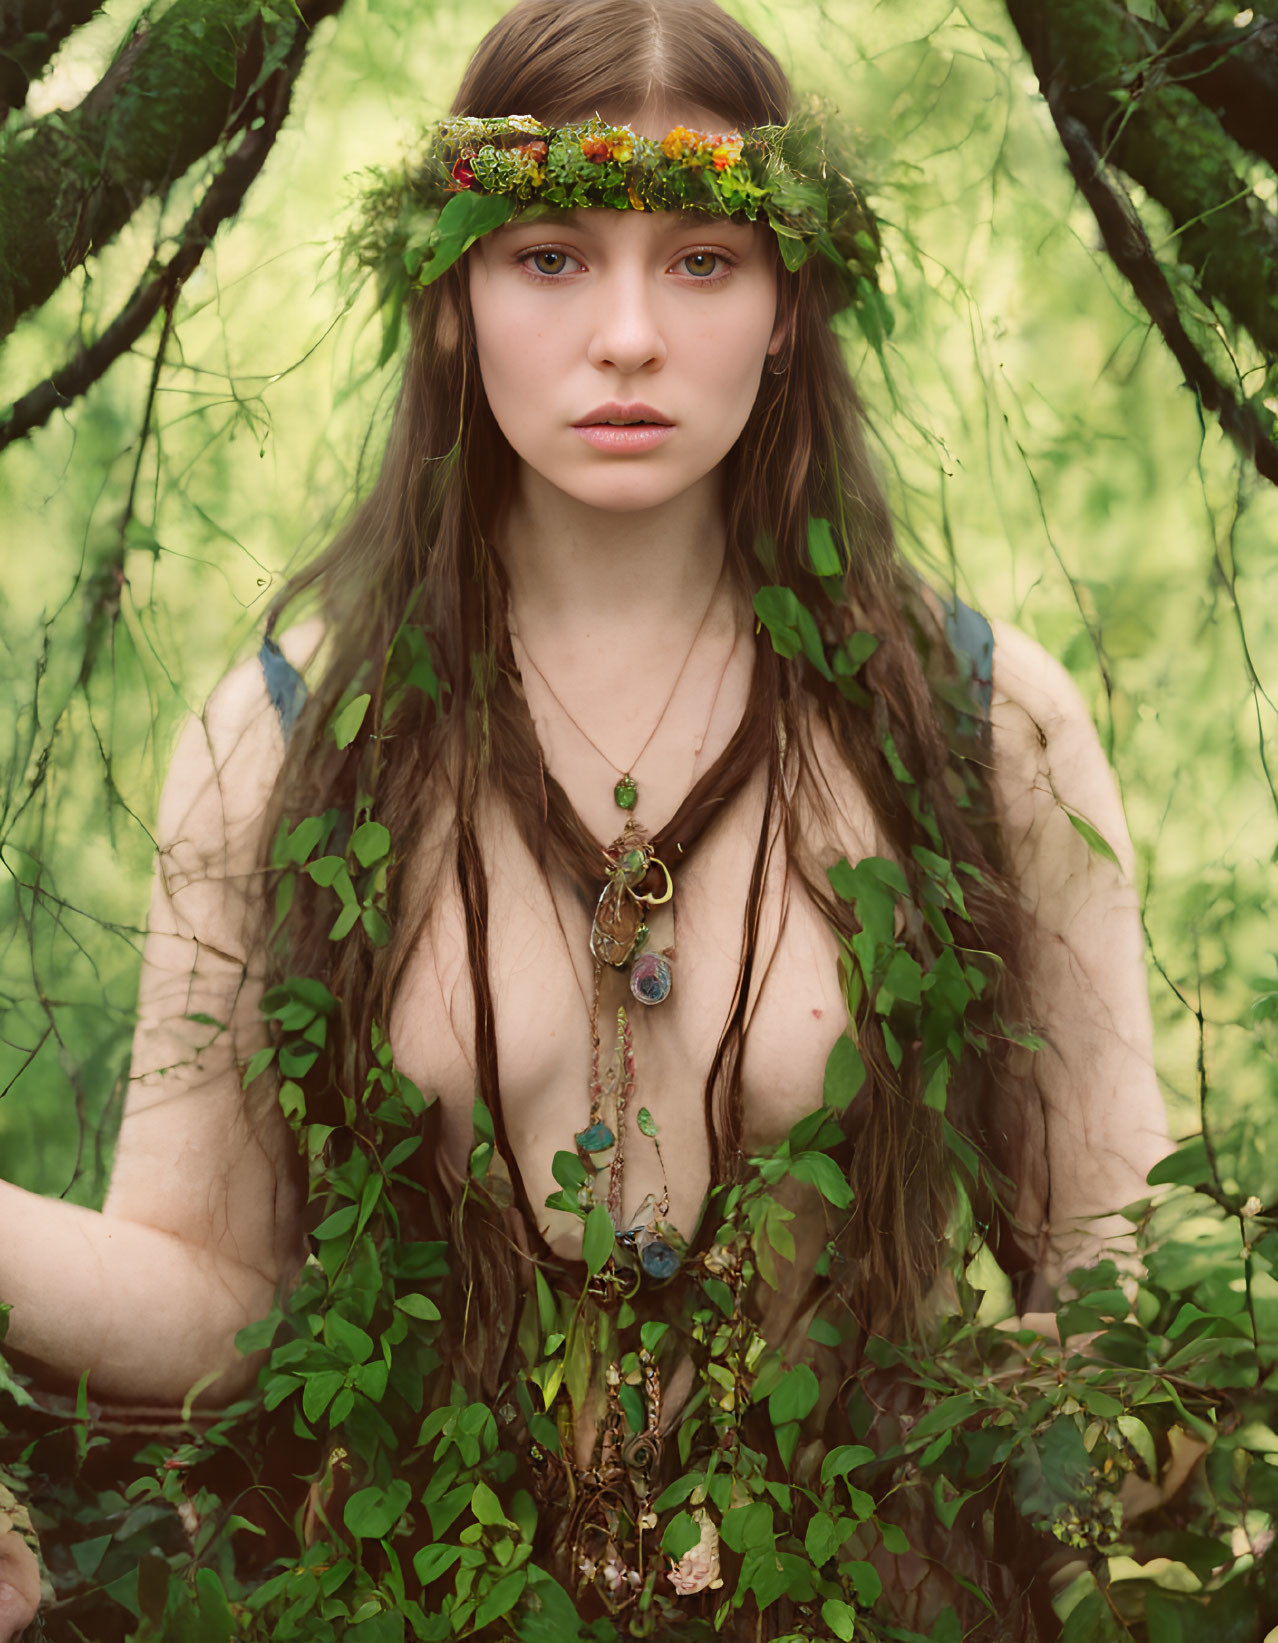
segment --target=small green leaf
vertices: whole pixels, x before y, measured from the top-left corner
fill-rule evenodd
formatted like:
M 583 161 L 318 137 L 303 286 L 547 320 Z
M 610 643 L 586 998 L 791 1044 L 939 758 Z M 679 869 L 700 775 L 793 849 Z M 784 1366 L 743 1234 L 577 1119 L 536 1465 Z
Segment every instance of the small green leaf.
M 342 1361 L 352 1365 L 364 1362 L 371 1356 L 373 1349 L 372 1336 L 336 1311 L 330 1311 L 325 1315 L 324 1336 L 327 1343 Z
M 810 518 L 808 522 L 807 537 L 809 557 L 813 571 L 819 576 L 840 577 L 843 573 L 843 561 L 829 522 L 822 518 Z
M 827 1059 L 824 1077 L 823 1100 L 826 1105 L 836 1111 L 842 1112 L 863 1088 L 866 1077 L 866 1069 L 859 1050 L 848 1034 L 843 1034 L 835 1043 Z
M 319 1240 L 340 1237 L 353 1227 L 358 1211 L 356 1205 L 348 1204 L 338 1209 L 324 1219 L 314 1230 L 312 1236 Z
M 470 1500 L 471 1510 L 478 1523 L 488 1526 L 506 1526 L 507 1519 L 496 1494 L 488 1484 L 481 1480 L 475 1484 Z
M 1120 866 L 1116 852 L 1092 824 L 1073 811 L 1062 805 L 1070 822 L 1087 843 L 1090 849 L 1110 862 L 1116 867 Z
M 509 1612 L 520 1598 L 528 1579 L 528 1569 L 520 1568 L 501 1578 L 479 1605 L 474 1615 L 474 1624 L 477 1629 L 482 1629 Z
M 307 1419 L 314 1423 L 329 1405 L 346 1378 L 343 1371 L 321 1371 L 307 1376 L 304 1381 L 302 1399 L 303 1411 Z
M 359 1490 L 348 1499 L 344 1507 L 343 1520 L 348 1530 L 357 1538 L 379 1540 L 387 1536 L 407 1507 L 411 1498 L 411 1487 L 407 1480 L 396 1478 L 384 1489 L 372 1486 Z
M 604 1266 L 613 1250 L 615 1234 L 611 1217 L 606 1207 L 596 1204 L 590 1211 L 586 1219 L 583 1235 L 583 1258 L 591 1275 L 597 1274 Z
M 818 1401 L 820 1390 L 816 1375 L 808 1365 L 801 1364 L 783 1373 L 768 1399 L 769 1416 L 775 1428 L 791 1421 L 801 1421 L 810 1413 Z
M 366 692 L 358 695 L 337 712 L 332 721 L 332 733 L 335 745 L 342 750 L 351 744 L 363 723 L 371 698 L 370 694 Z
M 647 1107 L 641 1107 L 638 1112 L 637 1119 L 638 1126 L 642 1134 L 646 1137 L 654 1139 L 658 1137 L 658 1128 Z
M 397 1298 L 394 1304 L 400 1310 L 412 1317 L 425 1321 L 438 1321 L 441 1316 L 438 1306 L 426 1296 L 419 1293 L 410 1293 Z
M 274 1059 L 276 1051 L 274 1046 L 267 1046 L 254 1054 L 247 1065 L 243 1079 L 243 1086 L 246 1090 L 270 1065 Z
M 367 868 L 389 855 L 391 844 L 389 831 L 381 822 L 367 821 L 357 828 L 351 836 L 350 847 L 362 867 Z
M 851 1643 L 856 1635 L 856 1611 L 842 1599 L 827 1599 L 822 1603 L 821 1614 L 822 1620 L 842 1643 Z
M 686 1511 L 680 1511 L 671 1519 L 663 1534 L 661 1545 L 663 1553 L 676 1562 L 700 1542 L 701 1529 L 691 1514 Z

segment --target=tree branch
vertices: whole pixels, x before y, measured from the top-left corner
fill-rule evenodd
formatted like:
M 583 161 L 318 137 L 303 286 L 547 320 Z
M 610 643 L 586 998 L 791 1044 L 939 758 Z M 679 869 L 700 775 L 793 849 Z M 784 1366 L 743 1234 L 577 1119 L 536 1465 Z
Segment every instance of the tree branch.
M 44 424 L 56 410 L 68 405 L 101 378 L 110 365 L 138 341 L 158 312 L 173 303 L 180 288 L 195 270 L 221 224 L 237 212 L 247 192 L 264 165 L 289 109 L 292 92 L 309 44 L 309 31 L 298 30 L 286 60 L 252 97 L 247 130 L 184 227 L 177 251 L 160 272 L 140 282 L 118 315 L 92 344 L 79 352 L 65 366 L 21 397 L 0 420 L 0 450 Z M 322 0 L 326 12 L 337 12 L 343 0 Z
M 65 38 L 100 9 L 100 0 L 0 0 L 0 124 L 12 109 L 21 107 L 25 101 L 29 85 L 44 69 Z
M 1028 52 L 1044 94 L 1085 127 L 1095 148 L 1137 182 L 1167 211 L 1177 231 L 1177 257 L 1194 267 L 1197 284 L 1207 300 L 1219 302 L 1270 357 L 1278 355 L 1278 312 L 1271 300 L 1278 273 L 1278 218 L 1261 203 L 1237 169 L 1238 151 L 1217 118 L 1186 85 L 1175 83 L 1170 63 L 1159 56 L 1157 34 L 1117 0 L 1006 0 L 1008 12 Z
M 1242 32 L 1232 26 L 1211 37 L 1191 34 L 1184 46 L 1173 46 L 1166 60 L 1178 81 L 1184 84 L 1214 113 L 1233 140 L 1278 171 L 1278 22 L 1265 20 Z M 1186 3 L 1173 5 L 1163 0 L 1162 11 L 1174 19 L 1189 12 Z
M 267 0 L 174 0 L 154 17 L 143 16 L 103 78 L 78 107 L 0 133 L 0 338 L 7 334 L 21 315 L 46 300 L 70 271 L 117 233 L 144 199 L 163 191 L 198 159 L 236 130 L 249 100 L 317 19 L 340 8 L 341 0 L 311 0 L 298 11 Z
M 1175 299 L 1134 206 L 1121 188 L 1106 177 L 1102 160 L 1084 124 L 1067 113 L 1049 95 L 1048 102 L 1074 176 L 1097 221 L 1108 254 L 1158 328 L 1181 369 L 1186 382 L 1207 409 L 1218 415 L 1223 429 L 1263 477 L 1278 485 L 1278 446 L 1266 431 L 1252 405 L 1237 398 L 1219 379 L 1186 332 Z

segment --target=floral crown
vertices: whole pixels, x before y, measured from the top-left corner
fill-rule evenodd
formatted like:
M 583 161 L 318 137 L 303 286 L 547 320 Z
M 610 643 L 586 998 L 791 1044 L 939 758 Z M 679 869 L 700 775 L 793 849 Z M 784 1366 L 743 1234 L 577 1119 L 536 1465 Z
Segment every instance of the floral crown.
M 347 239 L 347 254 L 359 267 L 376 270 L 380 300 L 389 305 L 383 359 L 393 350 L 405 297 L 443 275 L 477 239 L 516 215 L 594 207 L 654 211 L 688 208 L 719 216 L 768 221 L 785 264 L 792 272 L 817 253 L 831 262 L 868 339 L 878 347 L 890 320 L 876 281 L 880 254 L 878 227 L 858 184 L 848 177 L 826 147 L 824 122 L 819 115 L 789 124 L 714 134 L 676 128 L 657 141 L 597 119 L 552 128 L 531 117 L 457 118 L 440 122 L 422 158 L 395 171 L 375 170 L 361 201 L 360 219 Z

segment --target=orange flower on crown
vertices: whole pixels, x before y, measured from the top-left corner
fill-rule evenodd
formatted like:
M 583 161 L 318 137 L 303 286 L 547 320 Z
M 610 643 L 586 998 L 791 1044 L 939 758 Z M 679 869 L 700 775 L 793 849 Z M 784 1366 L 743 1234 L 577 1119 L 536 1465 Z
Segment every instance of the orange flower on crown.
M 739 135 L 733 134 L 719 138 L 711 156 L 714 167 L 720 171 L 727 169 L 737 161 L 742 153 L 743 143 Z
M 517 147 L 515 151 L 538 164 L 544 163 L 548 155 L 548 145 L 544 140 L 535 139 Z
M 598 163 L 605 163 L 611 156 L 610 146 L 606 139 L 599 137 L 586 137 L 581 140 L 581 149 L 586 158 Z

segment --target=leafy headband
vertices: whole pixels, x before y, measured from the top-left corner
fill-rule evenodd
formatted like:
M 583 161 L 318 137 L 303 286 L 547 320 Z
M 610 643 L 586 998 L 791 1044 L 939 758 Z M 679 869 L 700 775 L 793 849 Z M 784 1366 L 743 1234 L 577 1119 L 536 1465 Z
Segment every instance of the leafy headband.
M 769 222 L 784 262 L 792 272 L 817 253 L 832 264 L 867 337 L 877 348 L 891 321 L 876 282 L 880 251 L 877 225 L 859 186 L 845 174 L 826 149 L 824 125 L 818 118 L 715 135 L 677 127 L 658 141 L 596 119 L 553 129 L 528 116 L 499 118 L 455 118 L 440 123 L 421 160 L 396 171 L 375 170 L 346 250 L 356 265 L 377 271 L 379 301 L 388 305 L 383 360 L 393 351 L 406 295 L 437 280 L 479 238 L 515 216 L 584 208 L 647 210 L 695 209 L 716 216 Z

